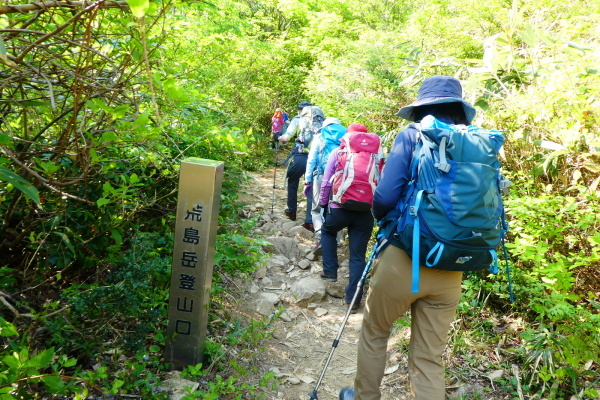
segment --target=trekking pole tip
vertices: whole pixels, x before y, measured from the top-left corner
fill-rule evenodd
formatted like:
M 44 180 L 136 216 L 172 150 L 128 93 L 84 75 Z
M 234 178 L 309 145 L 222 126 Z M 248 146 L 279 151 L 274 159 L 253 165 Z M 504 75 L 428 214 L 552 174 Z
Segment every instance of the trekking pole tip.
M 310 399 L 317 400 L 318 400 L 318 398 L 316 390 L 313 391 L 313 392 L 308 395 Z

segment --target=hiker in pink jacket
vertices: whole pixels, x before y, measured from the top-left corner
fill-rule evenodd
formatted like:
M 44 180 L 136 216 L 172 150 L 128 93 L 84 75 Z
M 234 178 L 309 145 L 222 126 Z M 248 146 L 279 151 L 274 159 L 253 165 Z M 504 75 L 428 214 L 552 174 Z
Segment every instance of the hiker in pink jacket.
M 276 148 L 278 145 L 278 138 L 282 135 L 285 122 L 282 110 L 278 107 L 272 117 L 272 148 Z
M 324 223 L 321 229 L 321 238 L 323 271 L 320 275 L 321 279 L 331 282 L 336 282 L 338 276 L 337 233 L 344 228 L 348 229 L 350 257 L 349 264 L 350 273 L 349 283 L 346 287 L 345 294 L 346 303 L 350 304 L 354 296 L 359 281 L 366 264 L 365 257 L 369 240 L 374 226 L 374 219 L 370 210 L 362 211 L 355 211 L 346 209 L 330 200 L 333 185 L 331 178 L 335 171 L 338 160 L 339 147 L 331 151 L 324 174 L 319 199 L 319 203 L 324 211 Z M 361 124 L 354 123 L 348 126 L 346 136 L 359 132 L 367 132 L 367 128 Z M 352 314 L 359 310 L 362 293 L 359 294 L 352 308 Z

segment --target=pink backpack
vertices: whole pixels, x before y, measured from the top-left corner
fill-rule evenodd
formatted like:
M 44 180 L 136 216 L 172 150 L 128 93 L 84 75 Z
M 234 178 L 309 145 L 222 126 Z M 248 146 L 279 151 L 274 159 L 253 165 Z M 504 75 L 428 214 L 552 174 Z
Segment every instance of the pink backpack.
M 338 159 L 335 171 L 331 179 L 333 196 L 332 201 L 346 209 L 356 211 L 366 211 L 371 209 L 375 190 L 380 178 L 380 173 L 383 166 L 383 154 L 380 137 L 376 134 L 372 133 L 357 132 L 342 138 L 338 154 Z

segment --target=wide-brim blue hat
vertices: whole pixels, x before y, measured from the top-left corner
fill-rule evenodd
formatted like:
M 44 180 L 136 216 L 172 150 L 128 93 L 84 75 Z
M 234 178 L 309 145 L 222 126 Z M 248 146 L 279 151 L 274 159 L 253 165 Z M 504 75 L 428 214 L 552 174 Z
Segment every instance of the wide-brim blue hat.
M 298 110 L 302 110 L 303 108 L 308 106 L 312 106 L 312 103 L 311 103 L 307 101 L 302 101 L 302 102 L 298 104 L 297 108 Z
M 401 117 L 410 121 L 415 121 L 415 117 L 414 112 L 416 107 L 428 105 L 457 102 L 462 104 L 467 121 L 470 125 L 476 114 L 476 109 L 462 98 L 462 87 L 459 81 L 455 78 L 448 76 L 434 76 L 424 80 L 419 90 L 417 100 L 410 105 L 402 107 L 396 115 Z

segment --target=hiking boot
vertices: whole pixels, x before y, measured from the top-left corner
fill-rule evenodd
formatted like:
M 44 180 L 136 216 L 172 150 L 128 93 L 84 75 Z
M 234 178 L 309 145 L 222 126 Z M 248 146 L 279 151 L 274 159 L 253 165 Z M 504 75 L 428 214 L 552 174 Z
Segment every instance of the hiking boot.
M 302 226 L 306 229 L 314 233 L 315 232 L 313 223 L 307 223 L 305 222 Z
M 295 221 L 296 219 L 296 212 L 294 211 L 290 211 L 287 209 L 285 209 L 284 212 L 285 214 L 290 220 Z
M 320 276 L 320 278 L 326 281 L 331 282 L 337 282 L 337 276 L 338 275 L 321 273 Z
M 316 256 L 320 256 L 322 253 L 322 248 L 320 242 L 321 241 L 317 241 L 315 245 L 311 251 L 311 253 L 315 255 Z
M 356 314 L 358 311 L 360 307 L 360 302 L 355 302 L 352 306 L 350 313 L 352 314 Z M 351 304 L 349 303 L 345 303 L 349 306 Z
M 339 400 L 354 400 L 354 391 L 353 389 L 349 387 L 342 388 L 339 394 Z

